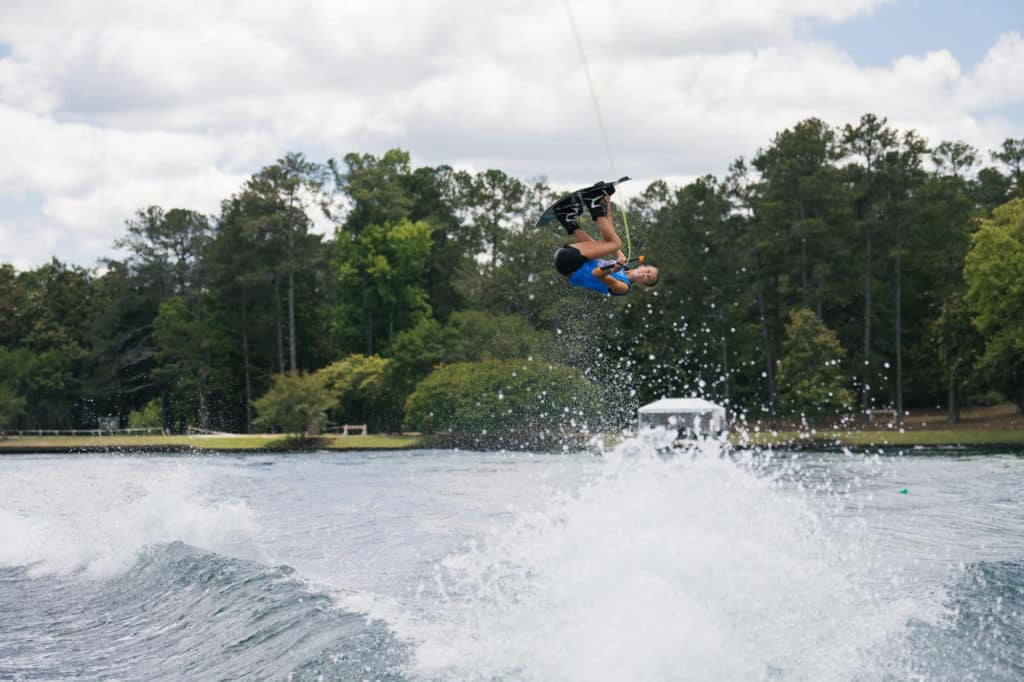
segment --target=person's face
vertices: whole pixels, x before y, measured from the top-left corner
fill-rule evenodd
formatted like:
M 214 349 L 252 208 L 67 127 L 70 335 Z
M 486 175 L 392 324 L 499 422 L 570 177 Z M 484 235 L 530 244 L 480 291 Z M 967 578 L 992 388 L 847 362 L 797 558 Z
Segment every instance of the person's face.
M 658 280 L 658 270 L 653 266 L 648 266 L 644 265 L 636 268 L 633 272 L 632 280 L 650 286 Z

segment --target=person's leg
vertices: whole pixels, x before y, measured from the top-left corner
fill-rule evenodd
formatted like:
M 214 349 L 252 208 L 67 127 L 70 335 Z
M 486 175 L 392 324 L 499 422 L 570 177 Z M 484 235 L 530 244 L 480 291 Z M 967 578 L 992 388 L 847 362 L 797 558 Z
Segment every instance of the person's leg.
M 596 258 L 605 258 L 617 253 L 621 248 L 621 240 L 615 233 L 614 228 L 610 227 L 611 223 L 610 219 L 605 219 L 609 226 L 605 227 L 599 224 L 602 233 L 603 239 L 599 240 L 594 240 L 584 233 L 587 241 L 578 241 L 574 246 L 579 252 L 589 260 Z
M 594 240 L 586 232 L 578 228 L 572 234 L 577 240 L 576 249 L 588 259 L 608 257 L 621 251 L 621 240 L 615 231 L 608 209 L 611 197 L 605 196 L 602 206 L 591 208 L 591 214 L 602 238 L 601 240 Z

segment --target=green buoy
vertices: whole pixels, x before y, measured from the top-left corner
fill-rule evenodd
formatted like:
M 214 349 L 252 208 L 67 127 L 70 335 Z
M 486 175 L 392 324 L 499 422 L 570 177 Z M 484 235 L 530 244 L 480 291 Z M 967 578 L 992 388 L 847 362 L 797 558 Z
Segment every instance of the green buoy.
M 899 491 L 901 495 L 902 494 L 908 494 L 908 489 L 906 488 L 904 488 Z

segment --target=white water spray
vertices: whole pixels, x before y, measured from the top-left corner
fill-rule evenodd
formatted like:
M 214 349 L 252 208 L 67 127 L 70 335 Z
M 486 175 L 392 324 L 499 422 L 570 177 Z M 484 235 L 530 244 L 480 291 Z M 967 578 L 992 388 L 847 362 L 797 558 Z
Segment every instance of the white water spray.
M 873 551 L 855 534 L 844 534 L 806 497 L 730 459 L 699 452 L 669 459 L 659 458 L 649 446 L 631 439 L 607 454 L 601 473 L 575 493 L 556 495 L 544 508 L 520 514 L 516 522 L 484 543 L 447 559 L 438 567 L 435 585 L 425 585 L 422 597 L 431 622 L 416 624 L 406 633 L 418 642 L 414 672 L 428 679 L 502 679 L 553 680 L 635 679 L 746 680 L 778 676 L 788 680 L 845 679 L 873 669 L 875 647 L 890 645 L 915 607 L 911 599 L 881 599 L 871 586 L 878 581 L 868 568 L 878 562 L 856 557 Z
M 199 490 L 205 479 L 185 461 L 163 462 L 106 458 L 88 458 L 75 461 L 53 461 L 51 466 L 21 470 L 11 467 L 5 473 L 8 498 L 0 502 L 0 566 L 28 566 L 32 575 L 64 574 L 82 571 L 91 577 L 104 578 L 123 572 L 132 566 L 141 550 L 150 544 L 179 541 L 212 551 L 231 553 L 232 547 L 253 533 L 253 512 L 240 501 L 209 501 Z

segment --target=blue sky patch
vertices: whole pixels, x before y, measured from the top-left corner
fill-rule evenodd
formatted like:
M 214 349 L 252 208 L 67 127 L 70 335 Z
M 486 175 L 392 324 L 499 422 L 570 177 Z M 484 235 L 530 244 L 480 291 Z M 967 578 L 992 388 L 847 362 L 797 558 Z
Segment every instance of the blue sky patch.
M 26 193 L 18 195 L 12 195 L 0 194 L 0 220 L 7 220 L 28 217 L 33 217 L 41 215 L 46 197 L 38 193 Z
M 1003 117 L 1012 124 L 1019 125 L 1024 121 L 1024 98 L 1011 103 L 983 110 L 986 115 L 993 115 Z M 1024 137 L 1024 130 L 1018 130 L 1012 137 Z
M 1000 35 L 1010 32 L 1024 33 L 1024 3 L 1019 0 L 975 0 L 969 3 L 962 0 L 896 0 L 878 7 L 871 15 L 863 15 L 836 25 L 813 21 L 798 33 L 803 37 L 820 39 L 840 47 L 859 64 L 867 66 L 886 66 L 899 57 L 946 49 L 952 53 L 964 71 L 968 71 L 981 61 Z

